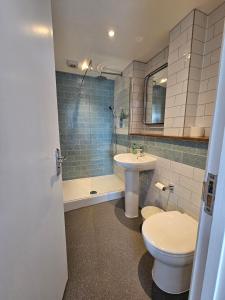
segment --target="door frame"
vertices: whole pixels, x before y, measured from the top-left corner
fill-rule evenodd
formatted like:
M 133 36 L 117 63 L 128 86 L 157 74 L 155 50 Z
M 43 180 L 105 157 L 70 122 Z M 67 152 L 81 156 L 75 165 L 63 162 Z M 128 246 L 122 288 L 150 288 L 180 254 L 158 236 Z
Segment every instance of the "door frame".
M 205 181 L 207 181 L 208 173 L 218 175 L 218 181 L 216 190 L 214 210 L 212 216 L 208 215 L 204 210 L 205 205 L 202 200 L 199 225 L 198 237 L 193 269 L 191 287 L 189 296 L 189 300 L 203 299 L 201 300 L 225 299 L 225 293 L 221 288 L 221 279 L 225 277 L 225 273 L 221 267 L 225 262 L 225 237 L 225 226 L 224 222 L 225 210 L 225 203 L 224 199 L 225 192 L 224 188 L 225 174 L 225 116 L 225 98 L 224 100 L 225 91 L 225 27 L 224 29 L 223 38 L 221 51 L 216 99 L 211 135 L 210 140 L 205 177 Z M 222 298 L 218 298 L 219 293 L 224 295 Z

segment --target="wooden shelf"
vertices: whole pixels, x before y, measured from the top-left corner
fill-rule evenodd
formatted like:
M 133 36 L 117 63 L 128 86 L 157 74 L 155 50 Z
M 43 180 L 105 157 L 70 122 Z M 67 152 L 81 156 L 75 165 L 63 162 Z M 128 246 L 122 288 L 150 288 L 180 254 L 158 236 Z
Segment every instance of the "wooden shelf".
M 207 142 L 209 141 L 209 137 L 198 137 L 182 136 L 183 137 L 179 136 L 173 136 L 157 134 L 147 133 L 129 133 L 129 135 L 136 136 L 144 136 L 155 137 L 169 139 L 183 140 L 192 141 Z

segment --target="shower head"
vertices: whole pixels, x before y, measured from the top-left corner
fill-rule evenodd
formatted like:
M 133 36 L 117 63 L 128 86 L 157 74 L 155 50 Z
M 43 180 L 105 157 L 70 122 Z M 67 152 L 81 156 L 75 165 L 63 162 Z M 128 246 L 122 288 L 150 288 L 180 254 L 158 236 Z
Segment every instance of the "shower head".
M 96 77 L 97 79 L 102 80 L 106 80 L 108 79 L 104 76 L 100 75 Z

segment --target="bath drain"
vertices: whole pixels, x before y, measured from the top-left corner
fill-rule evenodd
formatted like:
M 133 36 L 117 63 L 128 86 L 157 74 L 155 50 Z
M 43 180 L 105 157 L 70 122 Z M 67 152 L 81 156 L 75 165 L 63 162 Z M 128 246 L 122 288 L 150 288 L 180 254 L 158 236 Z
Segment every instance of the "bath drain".
M 93 190 L 94 191 L 90 191 L 90 194 L 97 194 L 97 191 Z

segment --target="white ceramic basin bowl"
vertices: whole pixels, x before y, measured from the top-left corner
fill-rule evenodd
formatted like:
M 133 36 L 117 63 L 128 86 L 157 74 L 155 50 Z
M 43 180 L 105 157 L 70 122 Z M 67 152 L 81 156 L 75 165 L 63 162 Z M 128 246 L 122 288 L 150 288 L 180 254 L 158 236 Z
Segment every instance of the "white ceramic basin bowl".
M 149 154 L 144 153 L 144 155 L 139 157 L 135 154 L 129 153 L 122 153 L 124 154 L 119 154 L 114 156 L 114 159 L 117 164 L 128 170 L 141 171 L 147 170 L 151 170 L 155 168 L 155 164 L 156 160 L 154 157 Z

